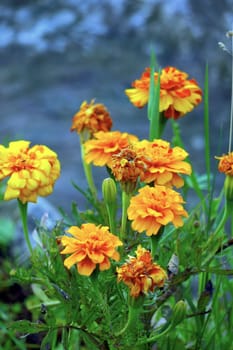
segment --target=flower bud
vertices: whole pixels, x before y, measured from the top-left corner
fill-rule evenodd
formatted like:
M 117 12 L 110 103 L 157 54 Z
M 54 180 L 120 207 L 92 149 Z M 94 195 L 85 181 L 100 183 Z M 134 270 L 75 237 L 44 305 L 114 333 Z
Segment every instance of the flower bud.
M 173 309 L 173 312 L 171 320 L 171 325 L 174 327 L 183 321 L 183 320 L 186 316 L 186 305 L 184 301 L 182 300 L 181 300 L 177 302 Z
M 105 204 L 109 206 L 115 205 L 117 197 L 117 192 L 116 185 L 113 179 L 111 178 L 105 178 L 102 183 L 102 192 Z

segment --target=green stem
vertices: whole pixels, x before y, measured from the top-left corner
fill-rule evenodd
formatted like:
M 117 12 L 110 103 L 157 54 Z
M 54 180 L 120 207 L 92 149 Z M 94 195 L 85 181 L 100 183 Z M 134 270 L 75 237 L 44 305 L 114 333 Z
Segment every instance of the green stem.
M 150 338 L 148 338 L 145 340 L 140 341 L 136 344 L 139 345 L 151 343 L 166 335 L 173 327 L 172 325 L 169 325 L 164 331 Z
M 94 182 L 92 172 L 92 166 L 91 164 L 87 164 L 85 160 L 85 154 L 84 143 L 80 135 L 80 139 L 81 157 L 83 166 L 86 179 L 91 192 L 94 197 L 96 197 L 97 191 Z
M 216 235 L 223 229 L 226 222 L 229 216 L 232 216 L 233 204 L 233 202 L 226 199 L 224 210 L 222 217 L 215 231 L 215 235 Z
M 135 323 L 137 323 L 139 316 L 142 310 L 143 306 L 144 297 L 142 296 L 137 297 L 139 298 L 129 297 L 129 302 L 128 317 L 125 325 L 120 331 L 115 334 L 116 337 L 118 337 L 122 335 L 128 331 L 132 328 L 135 329 Z
M 108 216 L 109 224 L 110 232 L 115 233 L 116 229 L 115 218 L 116 210 L 109 205 L 106 205 L 107 212 Z
M 156 254 L 158 246 L 158 243 L 160 239 L 161 235 L 164 230 L 164 226 L 161 226 L 157 234 L 155 235 L 153 235 L 149 238 L 151 238 L 151 252 L 152 258 L 154 258 Z
M 22 224 L 24 235 L 27 245 L 31 255 L 32 255 L 33 251 L 31 243 L 29 238 L 29 234 L 27 222 L 27 204 L 29 203 L 22 203 L 18 198 L 18 205 L 20 212 Z
M 122 191 L 122 216 L 121 221 L 120 238 L 123 242 L 126 237 L 126 233 L 127 217 L 127 210 L 130 202 L 131 194 L 129 194 L 124 191 Z

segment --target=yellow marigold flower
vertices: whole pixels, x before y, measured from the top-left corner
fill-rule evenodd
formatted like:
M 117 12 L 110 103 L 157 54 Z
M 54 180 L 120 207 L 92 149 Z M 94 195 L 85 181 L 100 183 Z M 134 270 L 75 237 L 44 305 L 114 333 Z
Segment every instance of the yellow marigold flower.
M 31 202 L 36 202 L 38 196 L 46 196 L 52 193 L 54 184 L 60 174 L 60 163 L 57 158 L 57 154 L 47 147 L 43 145 L 36 145 L 29 149 L 30 142 L 22 140 L 18 141 L 10 142 L 8 147 L 0 146 L 0 181 L 8 177 L 9 178 L 4 196 L 4 200 L 9 200 L 18 198 L 22 203 Z
M 122 186 L 126 191 L 131 193 L 136 187 L 137 180 L 141 177 L 145 170 L 145 165 L 143 161 L 137 154 L 134 149 L 132 145 L 123 149 L 118 153 L 113 155 L 110 162 L 109 167 L 116 180 L 120 182 Z
M 140 189 L 138 194 L 130 199 L 130 204 L 128 210 L 128 216 L 129 220 L 132 220 L 132 228 L 136 231 L 141 232 L 146 231 L 147 236 L 156 235 L 161 227 L 171 223 L 176 227 L 180 227 L 183 226 L 182 216 L 187 217 L 188 213 L 184 209 L 182 205 L 184 203 L 183 199 L 180 194 L 173 190 L 167 187 L 158 185 L 154 187 L 146 186 Z
M 79 134 L 84 131 L 88 131 L 92 136 L 95 132 L 102 131 L 106 132 L 110 130 L 112 126 L 112 120 L 108 111 L 103 104 L 95 104 L 95 100 L 93 98 L 89 104 L 86 100 L 81 104 L 80 109 L 73 117 L 71 131 L 75 131 Z
M 190 164 L 183 160 L 189 155 L 185 150 L 179 147 L 171 148 L 169 142 L 159 139 L 158 139 L 151 142 L 147 140 L 140 141 L 135 143 L 134 146 L 137 151 L 143 158 L 145 165 L 145 170 L 141 177 L 141 181 L 148 183 L 154 182 L 154 183 L 159 185 L 174 186 L 178 188 L 183 186 L 184 180 L 178 174 L 185 174 L 190 175 L 192 170 Z
M 79 274 L 87 276 L 90 276 L 95 269 L 97 264 L 98 264 L 100 270 L 102 271 L 110 268 L 110 258 L 117 261 L 120 259 L 120 255 L 115 249 L 123 244 L 118 237 L 109 232 L 109 228 L 105 226 L 97 226 L 91 223 L 81 225 L 81 227 L 74 226 L 70 227 L 68 231 L 73 237 L 67 236 L 63 236 L 61 239 L 61 244 L 66 247 L 61 252 L 61 254 L 72 254 L 64 260 L 64 265 L 69 269 L 76 263 Z
M 169 66 L 162 69 L 160 79 L 160 104 L 159 108 L 160 112 L 164 112 L 164 116 L 167 118 L 177 119 L 190 111 L 202 101 L 202 91 L 195 80 L 193 79 L 188 80 L 188 74 L 179 70 L 174 67 Z M 132 83 L 132 88 L 124 90 L 127 96 L 128 96 L 130 100 L 136 107 L 141 108 L 148 102 L 149 97 L 150 75 L 150 68 L 146 68 L 140 79 L 136 80 Z M 154 72 L 154 77 L 156 83 L 158 79 L 158 73 Z
M 85 149 L 85 161 L 88 163 L 92 163 L 97 166 L 102 166 L 107 165 L 110 163 L 112 155 L 118 153 L 122 149 L 128 147 L 130 143 L 137 141 L 139 139 L 135 136 L 127 133 L 122 133 L 118 131 L 112 131 L 106 132 L 100 131 L 94 134 L 95 139 L 90 140 L 86 141 L 84 145 Z
M 129 256 L 128 261 L 120 267 L 117 268 L 117 278 L 118 282 L 123 281 L 130 289 L 130 295 L 133 297 L 138 297 L 142 294 L 148 293 L 149 291 L 153 292 L 156 287 L 162 287 L 167 279 L 167 275 L 165 271 L 157 264 L 152 261 L 152 257 L 150 251 L 147 250 L 139 245 L 136 251 L 136 257 Z

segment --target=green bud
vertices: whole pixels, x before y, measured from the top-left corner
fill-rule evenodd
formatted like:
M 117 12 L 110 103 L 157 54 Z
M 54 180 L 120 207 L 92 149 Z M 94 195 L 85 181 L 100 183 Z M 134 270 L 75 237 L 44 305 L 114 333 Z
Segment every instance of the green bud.
M 181 300 L 177 302 L 173 309 L 173 311 L 171 321 L 171 326 L 174 327 L 183 321 L 186 316 L 186 310 L 187 308 L 185 302 L 182 300 Z
M 116 185 L 113 179 L 111 178 L 105 178 L 102 183 L 102 192 L 105 204 L 109 206 L 115 205 L 117 197 L 117 192 Z

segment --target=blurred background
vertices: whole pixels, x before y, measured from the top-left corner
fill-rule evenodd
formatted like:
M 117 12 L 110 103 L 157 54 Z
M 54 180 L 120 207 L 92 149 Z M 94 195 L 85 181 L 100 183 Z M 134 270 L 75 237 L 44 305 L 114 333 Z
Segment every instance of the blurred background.
M 213 1 L 209 0 L 156 0 L 59 0 L 55 1 L 39 0 L 0 0 L 0 92 L 1 118 L 0 139 L 2 143 L 12 140 L 22 139 L 29 140 L 34 144 L 45 144 L 58 153 L 62 168 L 61 178 L 56 183 L 54 192 L 47 200 L 56 207 L 60 206 L 69 211 L 73 200 L 82 209 L 86 207 L 83 198 L 72 186 L 72 180 L 85 190 L 86 184 L 80 158 L 78 135 L 70 132 L 72 118 L 83 100 L 90 101 L 93 97 L 98 102 L 106 105 L 113 119 L 113 129 L 137 134 L 139 138 L 147 138 L 148 132 L 147 112 L 146 108 L 138 110 L 129 101 L 124 92 L 150 63 L 150 53 L 153 48 L 161 67 L 171 65 L 187 72 L 191 78 L 195 78 L 203 89 L 205 65 L 209 63 L 210 89 L 210 113 L 211 135 L 212 171 L 216 171 L 217 163 L 213 156 L 227 151 L 231 92 L 231 56 L 218 47 L 219 40 L 231 48 L 231 42 L 224 34 L 232 28 L 233 16 L 232 0 Z M 203 104 L 179 121 L 182 136 L 193 165 L 197 172 L 201 174 L 205 172 L 204 156 L 204 147 Z M 97 187 L 107 174 L 102 170 L 94 168 Z M 167 125 L 164 137 L 169 141 L 171 131 Z M 223 184 L 223 175 L 217 175 L 217 184 Z

